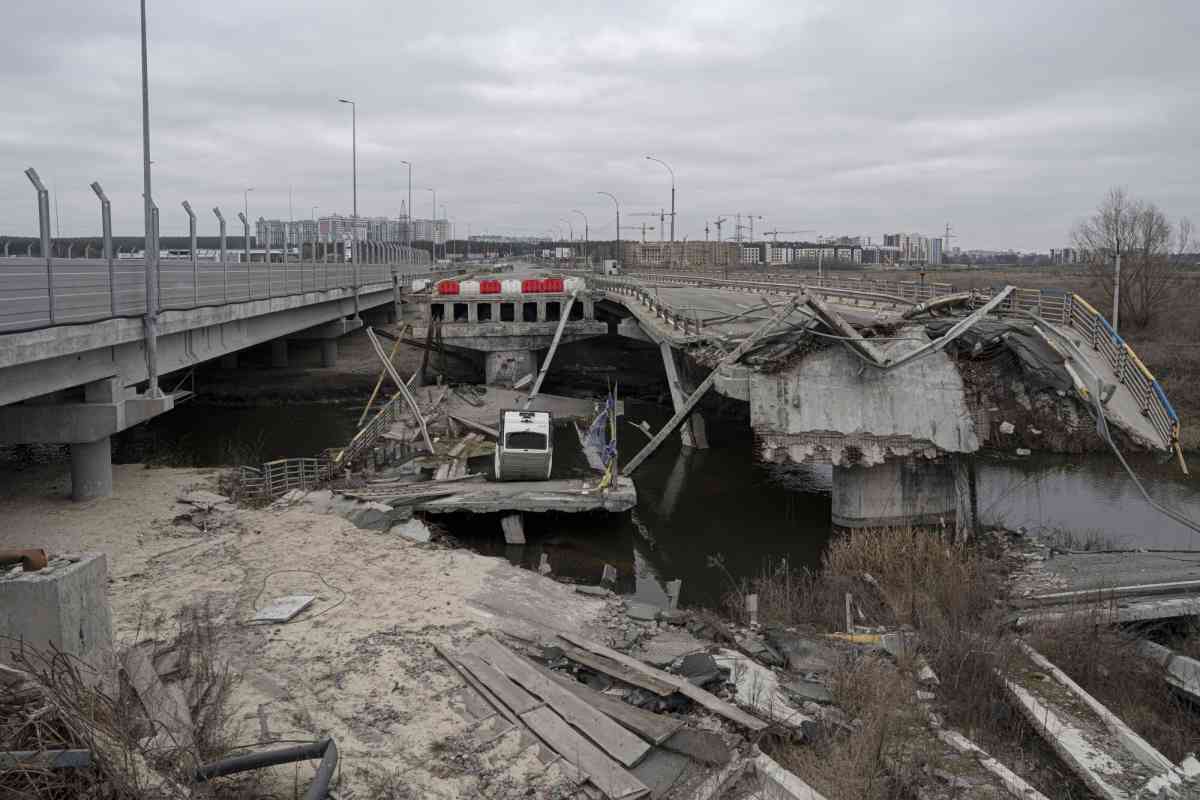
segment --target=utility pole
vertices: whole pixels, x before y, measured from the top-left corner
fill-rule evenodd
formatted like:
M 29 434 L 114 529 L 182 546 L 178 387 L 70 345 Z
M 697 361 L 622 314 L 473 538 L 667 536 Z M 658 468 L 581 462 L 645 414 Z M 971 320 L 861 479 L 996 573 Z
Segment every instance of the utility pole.
M 661 159 L 648 154 L 645 158 L 660 164 L 664 166 L 670 174 L 671 178 L 671 209 L 670 240 L 673 244 L 675 240 L 675 223 L 676 213 L 675 200 L 676 196 L 675 175 L 671 166 Z
M 407 244 L 411 250 L 413 239 L 413 219 L 412 182 L 412 163 L 401 159 L 401 163 L 406 165 L 408 169 L 408 190 L 407 213 Z
M 159 255 L 157 248 L 157 237 L 154 230 L 150 151 L 146 0 L 140 0 L 141 44 L 142 112 L 144 200 L 144 216 L 146 245 L 144 262 L 146 298 L 146 310 L 144 322 L 149 390 L 150 397 L 159 397 L 157 365 L 157 315 Z
M 616 197 L 611 193 L 604 191 L 598 191 L 597 193 L 609 197 L 614 203 L 616 211 L 616 229 L 615 236 L 616 238 L 614 247 L 615 251 L 613 259 L 619 263 L 621 256 L 620 251 L 621 233 L 619 203 Z

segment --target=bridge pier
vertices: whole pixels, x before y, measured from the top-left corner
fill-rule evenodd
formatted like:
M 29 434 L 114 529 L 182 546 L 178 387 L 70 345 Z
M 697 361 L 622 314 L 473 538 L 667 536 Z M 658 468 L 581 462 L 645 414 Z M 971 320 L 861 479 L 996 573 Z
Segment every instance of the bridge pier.
M 331 338 L 329 339 L 321 340 L 320 344 L 321 348 L 321 367 L 332 367 L 336 366 L 338 353 L 337 338 Z
M 71 465 L 70 470 L 72 482 L 72 499 L 78 501 L 111 496 L 112 486 L 111 437 L 107 437 L 91 442 L 72 443 L 69 445 Z
M 851 529 L 881 527 L 945 525 L 953 528 L 957 506 L 956 484 L 953 468 L 944 462 L 915 457 L 888 460 L 877 466 L 834 466 L 832 486 L 832 522 L 837 526 Z
M 219 362 L 220 369 L 231 370 L 237 369 L 239 361 L 237 351 L 226 354 L 220 357 Z

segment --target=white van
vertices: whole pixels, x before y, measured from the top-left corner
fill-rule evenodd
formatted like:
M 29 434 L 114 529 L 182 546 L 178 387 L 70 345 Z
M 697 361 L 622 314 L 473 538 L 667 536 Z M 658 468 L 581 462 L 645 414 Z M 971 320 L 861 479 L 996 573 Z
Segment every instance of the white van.
M 551 413 L 544 411 L 529 411 L 507 410 L 501 413 L 498 439 L 495 451 L 494 472 L 496 481 L 549 480 L 551 475 L 553 450 Z

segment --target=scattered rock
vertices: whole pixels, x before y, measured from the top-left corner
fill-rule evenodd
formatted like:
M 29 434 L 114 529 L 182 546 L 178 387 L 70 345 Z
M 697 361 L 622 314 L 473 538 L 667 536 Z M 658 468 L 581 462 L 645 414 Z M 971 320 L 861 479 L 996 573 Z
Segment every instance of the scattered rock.
M 720 677 L 722 672 L 715 659 L 709 653 L 692 653 L 683 658 L 678 672 L 685 677 L 692 683 L 698 686 L 702 686 Z
M 801 702 L 808 701 L 823 704 L 833 704 L 833 697 L 831 691 L 821 684 L 800 680 L 780 681 L 780 688 L 784 693 Z
M 1012 422 L 1004 421 L 999 425 L 999 433 L 1006 435 L 1012 435 L 1015 431 L 1015 427 Z
M 1015 453 L 1019 456 L 1027 456 L 1031 455 L 1031 450 L 1027 448 L 1016 448 Z
M 642 649 L 635 654 L 637 658 L 656 667 L 666 667 L 685 655 L 703 651 L 706 644 L 683 629 L 669 628 L 663 630 L 642 644 Z
M 737 647 L 743 652 L 761 663 L 771 666 L 782 667 L 787 663 L 783 655 L 761 638 L 753 635 L 737 635 L 736 640 Z
M 206 510 L 210 510 L 220 505 L 226 505 L 231 511 L 233 507 L 228 497 L 204 490 L 194 490 L 177 496 L 178 501 Z
M 770 628 L 765 631 L 766 640 L 771 643 L 774 649 L 782 654 L 790 670 L 796 672 L 810 672 L 822 673 L 831 671 L 840 659 L 836 649 L 826 644 L 793 631 L 781 628 Z

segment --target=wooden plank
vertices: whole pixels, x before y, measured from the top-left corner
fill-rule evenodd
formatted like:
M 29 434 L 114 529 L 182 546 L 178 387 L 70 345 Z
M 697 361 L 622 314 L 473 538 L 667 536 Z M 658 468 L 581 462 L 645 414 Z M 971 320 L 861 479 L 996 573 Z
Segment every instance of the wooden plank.
M 190 749 L 194 746 L 193 720 L 181 692 L 169 692 L 155 672 L 147 647 L 135 646 L 126 651 L 121 662 L 131 686 L 135 689 L 148 715 L 154 724 L 155 732 L 164 735 L 169 741 L 169 746 Z
M 498 430 L 466 418 L 455 415 L 448 415 L 449 418 L 465 426 L 494 439 L 498 438 Z
M 631 669 L 672 684 L 680 692 L 705 708 L 753 731 L 759 731 L 768 728 L 767 723 L 726 702 L 684 679 L 649 666 L 636 659 L 589 640 L 567 633 L 560 633 L 559 637 L 582 648 L 625 665 Z
M 613 800 L 635 800 L 648 794 L 648 788 L 605 753 L 568 725 L 548 707 L 544 706 L 520 716 L 522 720 L 544 742 L 569 763 L 579 768 L 605 795 Z
M 506 720 L 515 725 L 522 724 L 519 718 L 461 664 L 438 645 L 434 643 L 434 649 L 460 676 L 472 688 Z
M 490 636 L 484 636 L 473 645 L 471 650 L 529 691 L 541 698 L 559 714 L 618 761 L 628 767 L 636 763 L 650 750 L 649 745 L 585 702 L 539 673 L 533 664 L 516 655 Z
M 675 684 L 666 682 L 628 667 L 613 660 L 574 646 L 565 642 L 562 648 L 567 657 L 579 664 L 634 686 L 648 690 L 662 697 L 666 697 L 676 692 L 677 688 Z
M 653 744 L 658 745 L 670 738 L 683 724 L 682 720 L 650 712 L 630 704 L 610 695 L 593 690 L 577 681 L 544 668 L 538 669 L 581 699 Z
M 470 653 L 465 653 L 456 659 L 511 710 L 520 715 L 545 704 L 531 695 L 477 655 Z

